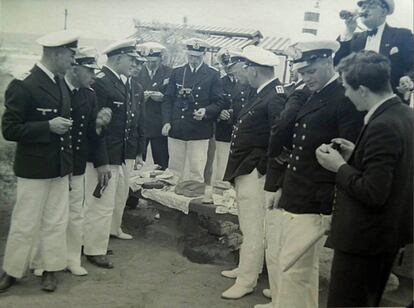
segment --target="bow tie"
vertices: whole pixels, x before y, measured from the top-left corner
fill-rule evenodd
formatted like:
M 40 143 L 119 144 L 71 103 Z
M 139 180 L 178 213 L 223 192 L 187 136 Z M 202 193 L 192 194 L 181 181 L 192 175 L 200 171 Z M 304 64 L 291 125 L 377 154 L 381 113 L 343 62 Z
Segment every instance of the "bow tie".
M 378 28 L 374 28 L 376 29 L 368 30 L 367 31 L 367 35 L 370 37 L 375 36 L 377 34 L 378 30 Z

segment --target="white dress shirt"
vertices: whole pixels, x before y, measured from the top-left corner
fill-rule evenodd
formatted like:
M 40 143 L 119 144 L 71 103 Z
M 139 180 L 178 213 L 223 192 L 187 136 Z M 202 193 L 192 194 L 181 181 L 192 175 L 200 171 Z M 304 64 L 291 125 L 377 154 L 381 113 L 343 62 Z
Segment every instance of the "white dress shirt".
M 382 24 L 382 25 L 377 28 L 377 32 L 376 34 L 371 36 L 367 36 L 366 44 L 365 46 L 365 50 L 369 50 L 377 52 L 381 51 L 380 50 L 380 45 L 383 33 L 385 27 L 385 23 Z

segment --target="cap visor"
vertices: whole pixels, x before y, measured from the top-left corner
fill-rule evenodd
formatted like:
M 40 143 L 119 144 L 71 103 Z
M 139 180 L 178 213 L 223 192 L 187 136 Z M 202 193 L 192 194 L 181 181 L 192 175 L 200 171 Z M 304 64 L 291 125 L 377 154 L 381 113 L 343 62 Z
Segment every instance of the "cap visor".
M 189 55 L 196 56 L 203 56 L 205 53 L 203 51 L 187 50 L 187 54 Z

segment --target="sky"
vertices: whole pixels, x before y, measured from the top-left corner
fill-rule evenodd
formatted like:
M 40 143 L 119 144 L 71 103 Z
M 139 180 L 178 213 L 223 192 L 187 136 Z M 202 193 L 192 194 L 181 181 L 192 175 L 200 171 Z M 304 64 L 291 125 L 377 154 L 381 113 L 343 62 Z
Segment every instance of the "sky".
M 299 35 L 303 26 L 303 13 L 314 6 L 316 0 L 168 0 L 19 0 L 0 0 L 0 31 L 41 34 L 57 30 L 63 29 L 64 19 L 64 9 L 68 8 L 68 28 L 75 28 L 81 30 L 84 37 L 89 37 L 107 39 L 117 39 L 125 37 L 133 33 L 133 18 L 147 22 L 152 21 L 174 23 L 182 23 L 184 15 L 188 20 L 188 24 L 201 25 L 245 28 L 259 30 L 266 36 L 295 37 Z M 342 9 L 351 9 L 356 7 L 354 0 L 320 0 L 320 7 L 321 17 L 319 31 L 320 36 L 326 38 L 334 38 L 345 29 L 343 23 L 338 16 L 338 12 Z M 413 30 L 413 0 L 395 0 L 396 6 L 395 13 L 388 18 L 388 23 L 393 26 L 404 27 Z

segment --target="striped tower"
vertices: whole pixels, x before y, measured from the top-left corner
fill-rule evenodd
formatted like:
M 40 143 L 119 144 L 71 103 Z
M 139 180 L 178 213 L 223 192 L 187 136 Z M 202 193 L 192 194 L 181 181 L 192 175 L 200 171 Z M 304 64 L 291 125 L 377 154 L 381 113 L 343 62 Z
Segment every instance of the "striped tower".
M 304 24 L 302 29 L 302 33 L 310 33 L 316 35 L 318 34 L 319 23 L 320 17 L 320 2 L 321 1 L 317 0 L 313 8 L 310 9 L 304 12 Z

